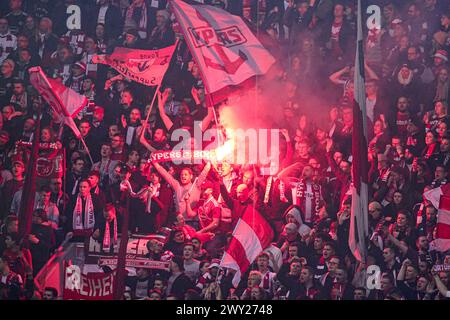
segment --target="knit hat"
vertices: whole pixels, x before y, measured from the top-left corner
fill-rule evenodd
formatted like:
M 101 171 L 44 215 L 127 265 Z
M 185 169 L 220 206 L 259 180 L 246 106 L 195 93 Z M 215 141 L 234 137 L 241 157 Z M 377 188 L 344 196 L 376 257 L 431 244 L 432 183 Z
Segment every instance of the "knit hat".
M 439 50 L 435 53 L 434 57 L 436 58 L 440 58 L 446 61 L 447 63 L 448 61 L 448 55 L 447 51 L 443 50 Z

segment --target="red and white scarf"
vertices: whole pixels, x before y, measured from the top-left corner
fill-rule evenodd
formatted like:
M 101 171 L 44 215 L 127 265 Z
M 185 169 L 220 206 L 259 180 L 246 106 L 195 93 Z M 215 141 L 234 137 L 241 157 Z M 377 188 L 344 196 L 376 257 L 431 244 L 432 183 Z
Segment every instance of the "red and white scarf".
M 105 226 L 105 230 L 103 240 L 103 250 L 108 252 L 110 250 L 111 242 L 110 226 L 110 222 L 106 220 Z M 117 231 L 117 219 L 118 218 L 114 217 L 112 222 L 113 222 L 113 241 L 114 249 L 117 245 L 118 234 Z
M 270 200 L 270 195 L 272 186 L 272 182 L 273 183 L 277 182 L 273 176 L 270 176 L 267 181 L 264 199 L 264 204 L 268 204 L 269 200 Z M 280 180 L 278 187 L 280 194 L 280 201 L 283 202 L 288 202 L 288 201 L 285 195 L 285 186 L 284 182 Z
M 85 200 L 85 214 L 83 222 L 82 214 L 83 210 L 82 205 L 82 199 L 80 195 L 77 196 L 76 204 L 73 213 L 73 230 L 84 230 L 93 229 L 95 224 L 94 208 L 91 195 L 89 193 Z
M 134 13 L 137 8 L 138 8 L 142 9 L 140 17 L 139 24 L 137 27 L 138 31 L 139 34 L 142 39 L 146 39 L 147 37 L 147 6 L 144 1 L 140 2 L 135 2 L 130 5 L 126 13 L 126 20 L 128 24 L 132 21 L 136 23 L 139 23 L 134 19 L 136 18 Z
M 303 178 L 300 182 L 296 183 L 292 189 L 293 204 L 299 206 L 305 215 L 305 222 L 310 223 L 314 221 L 318 214 L 320 209 L 321 197 L 321 189 L 319 185 L 314 183 L 307 183 Z M 310 193 L 309 197 L 306 193 Z

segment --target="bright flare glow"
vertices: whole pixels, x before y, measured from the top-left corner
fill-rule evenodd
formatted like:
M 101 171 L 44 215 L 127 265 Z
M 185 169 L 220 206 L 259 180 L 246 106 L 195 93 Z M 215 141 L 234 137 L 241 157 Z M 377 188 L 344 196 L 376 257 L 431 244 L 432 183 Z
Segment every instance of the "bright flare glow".
M 235 148 L 235 143 L 234 139 L 232 139 L 225 141 L 225 142 L 222 146 L 218 147 L 215 151 L 217 161 L 222 161 L 231 156 L 232 156 L 233 153 Z

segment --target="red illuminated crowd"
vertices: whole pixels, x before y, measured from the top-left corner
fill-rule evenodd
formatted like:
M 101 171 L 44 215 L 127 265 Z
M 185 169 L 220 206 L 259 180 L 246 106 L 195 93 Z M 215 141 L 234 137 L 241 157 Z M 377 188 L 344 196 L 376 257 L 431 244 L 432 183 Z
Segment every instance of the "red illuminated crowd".
M 450 273 L 431 270 L 434 265 L 450 264 L 450 253 L 437 252 L 430 244 L 435 238 L 437 208 L 422 197 L 425 191 L 448 184 L 450 161 L 448 105 L 450 101 L 450 6 L 448 0 L 391 0 L 363 1 L 365 7 L 374 3 L 381 8 L 382 29 L 366 31 L 364 41 L 369 147 L 369 236 L 367 240 L 367 263 L 360 264 L 348 247 L 350 208 L 351 159 L 353 80 L 356 32 L 355 0 L 335 0 L 197 1 L 212 4 L 244 17 L 277 61 L 275 67 L 280 91 L 270 105 L 281 114 L 269 127 L 280 128 L 282 169 L 292 166 L 280 175 L 262 176 L 258 167 L 227 163 L 180 166 L 167 162 L 149 163 L 151 152 L 173 149 L 171 135 L 177 128 L 192 131 L 199 120 L 203 130 L 215 126 L 214 117 L 205 102 L 205 92 L 200 72 L 183 40 L 178 46 L 147 124 L 145 118 L 155 89 L 129 81 L 110 67 L 92 62 L 93 55 L 113 53 L 114 48 L 158 49 L 174 44 L 178 35 L 165 0 L 4 0 L 0 6 L 0 299 L 55 299 L 63 294 L 54 288 L 36 289 L 34 278 L 63 241 L 84 241 L 76 232 L 88 228 L 92 237 L 108 248 L 118 244 L 124 214 L 129 213 L 129 232 L 137 234 L 167 234 L 166 242 L 148 241 L 148 259 L 170 261 L 170 271 L 139 268 L 127 275 L 124 299 L 176 300 L 299 300 L 308 299 L 357 300 L 446 300 L 450 299 Z M 220 268 L 220 261 L 238 219 L 249 206 L 256 208 L 274 229 L 273 243 L 252 263 L 236 288 L 232 286 L 233 271 Z M 90 103 L 75 119 L 90 154 L 69 128 L 63 124 L 29 82 L 28 68 L 40 65 L 48 77 L 54 78 L 88 98 Z M 41 115 L 39 158 L 48 159 L 47 167 L 63 166 L 61 175 L 37 178 L 31 233 L 24 238 L 19 237 L 19 215 L 30 148 L 23 144 L 33 141 L 35 127 Z M 67 7 L 73 3 L 81 7 L 81 29 L 67 30 Z M 307 102 L 321 100 L 327 121 L 316 121 Z M 366 280 L 371 265 L 380 267 L 379 287 L 371 287 Z M 262 93 L 270 83 L 262 81 L 259 89 Z

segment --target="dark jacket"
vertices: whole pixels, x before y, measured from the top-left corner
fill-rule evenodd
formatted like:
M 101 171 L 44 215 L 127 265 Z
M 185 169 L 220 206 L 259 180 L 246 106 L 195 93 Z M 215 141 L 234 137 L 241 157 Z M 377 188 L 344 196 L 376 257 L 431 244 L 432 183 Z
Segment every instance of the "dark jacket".
M 170 294 L 175 296 L 178 300 L 184 300 L 184 294 L 185 294 L 187 290 L 194 288 L 194 284 L 192 282 L 189 277 L 182 273 L 174 280 L 170 293 Z
M 121 33 L 123 29 L 123 20 L 121 10 L 117 6 L 113 5 L 109 5 L 105 15 L 105 39 L 114 39 L 118 37 Z M 95 35 L 95 29 L 97 24 L 99 13 L 101 6 L 97 4 L 93 10 L 92 15 L 89 22 L 89 31 L 91 35 Z

